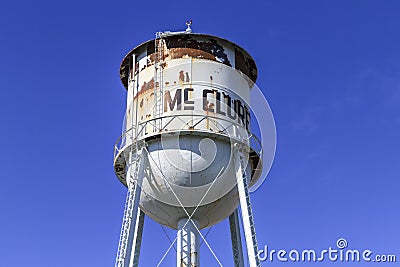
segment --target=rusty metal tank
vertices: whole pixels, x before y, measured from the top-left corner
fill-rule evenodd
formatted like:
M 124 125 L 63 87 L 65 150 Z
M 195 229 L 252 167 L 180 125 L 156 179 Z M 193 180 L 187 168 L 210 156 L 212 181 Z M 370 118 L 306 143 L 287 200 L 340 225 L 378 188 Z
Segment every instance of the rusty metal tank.
M 129 152 L 133 151 L 132 147 L 144 142 L 147 156 L 142 176 L 140 207 L 143 212 L 157 222 L 174 229 L 178 229 L 178 221 L 194 212 L 193 217 L 199 224 L 200 229 L 213 225 L 227 217 L 237 208 L 239 201 L 236 185 L 236 175 L 232 156 L 237 146 L 245 150 L 245 164 L 250 186 L 258 180 L 261 169 L 261 146 L 250 130 L 250 92 L 257 77 L 257 68 L 254 60 L 244 49 L 229 41 L 215 36 L 182 32 L 177 34 L 166 34 L 155 40 L 148 41 L 136 47 L 126 55 L 121 64 L 120 71 L 121 80 L 127 91 L 127 106 L 122 135 L 115 146 L 114 168 L 118 178 L 125 186 L 129 164 Z

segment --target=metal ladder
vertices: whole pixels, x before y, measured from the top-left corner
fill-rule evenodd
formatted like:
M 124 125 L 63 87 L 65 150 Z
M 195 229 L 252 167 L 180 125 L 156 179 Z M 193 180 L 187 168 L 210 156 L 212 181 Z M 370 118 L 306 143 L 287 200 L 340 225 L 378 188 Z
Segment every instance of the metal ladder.
M 246 172 L 244 164 L 244 158 L 242 152 L 236 149 L 235 154 L 235 166 L 237 174 L 238 180 L 238 190 L 244 231 L 245 235 L 247 250 L 249 261 L 250 267 L 257 267 L 262 266 L 258 257 L 258 245 L 257 241 L 253 214 L 251 204 Z
M 139 167 L 142 160 L 138 154 L 138 153 L 131 154 L 130 161 L 131 169 L 127 183 L 128 187 L 128 191 L 126 197 L 124 212 L 124 216 L 122 222 L 121 234 L 119 239 L 117 256 L 115 266 L 118 267 L 122 267 L 129 266 L 129 262 L 126 262 L 127 256 L 130 252 L 129 249 L 132 237 L 132 223 L 135 223 L 135 220 L 140 220 L 135 216 L 140 216 L 136 213 L 135 215 L 135 205 L 137 201 L 138 203 L 140 192 L 140 186 L 138 185 L 139 177 Z
M 162 119 L 156 119 L 162 116 L 163 110 L 163 72 L 164 64 L 163 66 L 164 60 L 164 45 L 165 41 L 162 37 L 163 32 L 157 32 L 155 42 L 155 62 L 154 67 L 155 65 L 154 84 L 154 106 L 153 110 L 154 128 L 154 132 L 159 132 L 162 128 Z

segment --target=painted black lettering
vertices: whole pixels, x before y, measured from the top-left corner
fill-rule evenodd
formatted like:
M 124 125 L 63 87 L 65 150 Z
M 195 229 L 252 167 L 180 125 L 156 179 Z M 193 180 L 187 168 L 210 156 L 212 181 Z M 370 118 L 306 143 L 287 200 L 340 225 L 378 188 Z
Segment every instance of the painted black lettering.
M 216 97 L 216 111 L 217 113 L 225 116 L 226 114 L 225 112 L 221 111 L 221 93 L 219 92 L 217 92 Z
M 172 100 L 171 96 L 170 91 L 166 91 L 164 95 L 164 112 L 166 112 L 168 111 L 168 107 L 169 105 L 170 111 L 173 111 L 176 104 L 177 106 L 177 110 L 181 110 L 182 94 L 182 89 L 177 89 L 175 93 L 174 99 Z
M 244 119 L 244 108 L 240 100 L 236 100 L 236 112 L 238 115 L 238 120 L 239 124 L 241 121 L 244 125 L 245 124 Z
M 193 100 L 189 100 L 189 92 L 193 92 L 195 90 L 192 88 L 185 88 L 184 91 L 184 110 L 194 110 L 194 102 Z
M 210 112 L 214 112 L 214 109 L 212 108 L 214 104 L 210 103 L 207 99 L 207 95 L 209 94 L 213 94 L 215 92 L 212 90 L 207 89 L 203 90 L 203 110 L 206 111 Z
M 236 119 L 236 113 L 234 109 L 233 107 L 232 109 L 232 105 L 233 101 L 231 97 L 227 94 L 223 93 L 224 95 L 225 100 L 226 98 L 227 108 L 227 114 L 230 119 Z
M 250 126 L 251 114 L 247 106 L 245 104 L 245 121 L 246 129 L 249 133 L 250 131 Z

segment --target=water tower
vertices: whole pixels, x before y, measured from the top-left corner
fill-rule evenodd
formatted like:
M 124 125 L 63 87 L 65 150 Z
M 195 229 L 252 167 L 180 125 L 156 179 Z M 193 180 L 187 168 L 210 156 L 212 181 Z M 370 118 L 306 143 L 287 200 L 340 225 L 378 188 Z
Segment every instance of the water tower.
M 128 189 L 123 221 L 115 266 L 122 267 L 138 266 L 144 219 L 145 215 L 163 225 L 177 230 L 177 267 L 188 266 L 200 266 L 199 247 L 201 235 L 200 230 L 211 226 L 229 217 L 233 253 L 235 266 L 244 266 L 239 221 L 239 216 L 242 221 L 250 267 L 261 266 L 257 256 L 258 249 L 249 193 L 249 189 L 259 178 L 262 167 L 261 145 L 250 130 L 250 91 L 257 77 L 257 68 L 254 60 L 244 49 L 229 41 L 218 37 L 202 34 L 193 34 L 189 27 L 183 32 L 158 32 L 155 39 L 137 46 L 124 57 L 120 69 L 120 78 L 127 91 L 127 103 L 122 135 L 115 145 L 114 164 L 116 176 Z

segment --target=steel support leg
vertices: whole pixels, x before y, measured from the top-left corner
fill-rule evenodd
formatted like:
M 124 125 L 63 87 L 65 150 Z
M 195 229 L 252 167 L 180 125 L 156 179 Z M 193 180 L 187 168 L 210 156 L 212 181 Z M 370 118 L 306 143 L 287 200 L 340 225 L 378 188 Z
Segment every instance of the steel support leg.
M 198 222 L 192 219 L 188 220 L 187 218 L 183 218 L 178 221 L 177 246 L 177 267 L 199 267 L 199 234 L 195 226 L 195 224 L 198 228 Z
M 250 195 L 248 189 L 247 181 L 247 177 L 245 171 L 245 166 L 243 166 L 243 158 L 241 152 L 237 149 L 234 154 L 234 158 L 235 168 L 237 179 L 237 185 L 239 196 L 243 225 L 249 262 L 250 267 L 256 267 L 261 266 L 258 257 L 258 248 L 254 223 L 252 208 L 251 209 Z
M 234 261 L 234 267 L 244 267 L 244 261 L 242 247 L 240 229 L 240 227 L 238 215 L 238 209 L 236 209 L 229 217 L 229 221 L 231 237 L 232 246 Z
M 128 168 L 127 175 L 128 193 L 126 206 L 124 214 L 124 218 L 119 245 L 117 259 L 115 266 L 118 267 L 137 267 L 138 265 L 142 235 L 144 220 L 144 213 L 140 210 L 139 205 L 144 168 L 147 158 L 146 151 L 143 149 L 140 155 L 138 155 L 136 160 L 129 160 L 133 163 Z
M 132 245 L 131 257 L 129 267 L 138 267 L 140 252 L 141 247 L 142 237 L 144 222 L 144 214 L 139 207 L 136 219 L 134 234 Z

